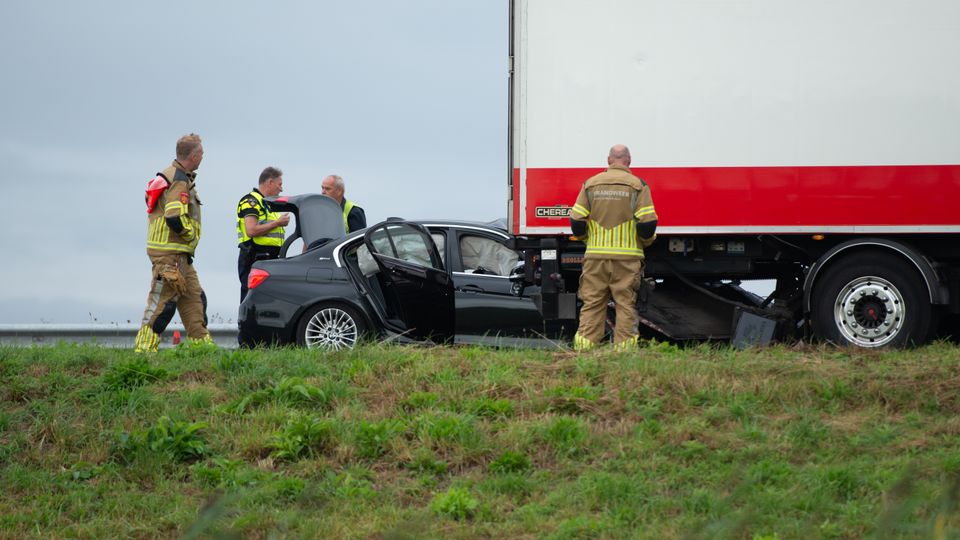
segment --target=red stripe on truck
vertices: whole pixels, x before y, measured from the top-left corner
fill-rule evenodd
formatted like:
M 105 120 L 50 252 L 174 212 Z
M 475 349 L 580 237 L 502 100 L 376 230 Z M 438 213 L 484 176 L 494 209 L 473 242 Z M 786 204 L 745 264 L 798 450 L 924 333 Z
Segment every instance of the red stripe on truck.
M 633 173 L 649 183 L 661 227 L 708 227 L 749 228 L 776 227 L 810 227 L 942 226 L 960 224 L 960 165 L 910 165 L 903 166 L 726 167 L 632 168 Z M 568 228 L 568 220 L 556 207 L 571 207 L 584 180 L 604 169 L 598 168 L 526 168 L 526 206 L 521 209 L 520 169 L 514 169 L 513 233 L 523 234 L 531 228 L 550 227 L 561 233 Z M 521 210 L 526 216 L 525 228 L 519 221 Z

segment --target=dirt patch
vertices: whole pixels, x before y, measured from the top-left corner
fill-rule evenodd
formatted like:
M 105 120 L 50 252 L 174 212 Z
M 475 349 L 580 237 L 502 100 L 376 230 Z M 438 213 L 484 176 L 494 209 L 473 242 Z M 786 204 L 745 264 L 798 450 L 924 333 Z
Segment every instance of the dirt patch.
M 179 375 L 175 380 L 183 382 L 209 382 L 214 380 L 216 376 L 213 373 L 201 371 L 188 371 Z

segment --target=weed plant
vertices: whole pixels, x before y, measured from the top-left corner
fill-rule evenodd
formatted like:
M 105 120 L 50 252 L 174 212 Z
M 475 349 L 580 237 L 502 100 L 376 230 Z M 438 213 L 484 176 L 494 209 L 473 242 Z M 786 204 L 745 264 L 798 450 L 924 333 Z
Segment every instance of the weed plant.
M 267 388 L 254 391 L 228 406 L 227 409 L 237 414 L 242 414 L 248 410 L 269 402 L 278 404 L 297 405 L 307 405 L 317 409 L 325 409 L 329 407 L 334 395 L 339 392 L 322 389 L 308 383 L 302 377 L 287 377 Z
M 125 462 L 131 462 L 139 453 L 148 452 L 156 454 L 177 462 L 193 461 L 202 458 L 207 452 L 206 444 L 200 433 L 207 426 L 206 422 L 190 423 L 172 420 L 168 417 L 164 416 L 157 420 L 155 424 L 146 429 L 136 431 L 132 433 L 122 432 L 117 435 L 117 443 L 114 454 Z
M 316 456 L 332 449 L 337 441 L 337 426 L 334 421 L 303 414 L 292 414 L 281 431 L 275 434 L 271 439 L 268 445 L 271 457 L 278 460 L 292 461 L 298 459 L 303 455 Z
M 161 367 L 152 366 L 148 356 L 142 355 L 113 365 L 104 373 L 102 387 L 106 390 L 116 391 L 132 389 L 162 380 L 168 376 L 168 372 Z
M 473 517 L 479 506 L 479 500 L 471 495 L 470 491 L 465 488 L 458 488 L 452 487 L 444 493 L 437 494 L 432 501 L 430 505 L 431 509 L 438 514 L 449 517 L 456 520 L 464 520 Z

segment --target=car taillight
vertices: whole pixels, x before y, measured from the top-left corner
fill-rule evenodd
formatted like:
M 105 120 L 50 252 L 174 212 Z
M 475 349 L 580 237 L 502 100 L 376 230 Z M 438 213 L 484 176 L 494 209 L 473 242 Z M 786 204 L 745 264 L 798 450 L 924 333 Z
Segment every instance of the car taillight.
M 253 270 L 252 268 L 248 277 L 248 289 L 254 289 L 263 283 L 270 275 L 267 271 L 259 269 L 254 268 Z

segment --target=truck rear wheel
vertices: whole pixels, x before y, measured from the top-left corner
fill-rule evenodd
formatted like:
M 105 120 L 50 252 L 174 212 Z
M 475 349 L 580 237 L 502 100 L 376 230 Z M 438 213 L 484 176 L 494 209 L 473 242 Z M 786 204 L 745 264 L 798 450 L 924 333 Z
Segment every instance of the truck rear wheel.
M 934 313 L 922 278 L 917 269 L 898 257 L 886 254 L 878 254 L 866 261 L 864 256 L 838 261 L 828 268 L 813 290 L 812 316 L 813 330 L 819 338 L 840 345 L 852 345 L 862 347 L 898 347 L 925 343 L 934 327 Z

